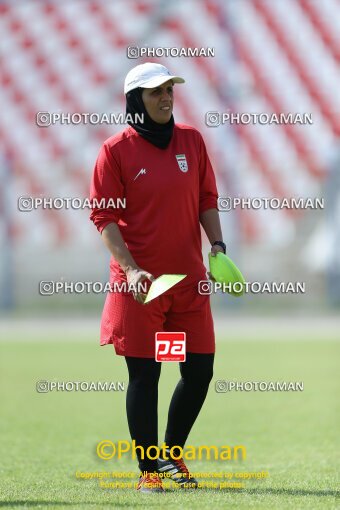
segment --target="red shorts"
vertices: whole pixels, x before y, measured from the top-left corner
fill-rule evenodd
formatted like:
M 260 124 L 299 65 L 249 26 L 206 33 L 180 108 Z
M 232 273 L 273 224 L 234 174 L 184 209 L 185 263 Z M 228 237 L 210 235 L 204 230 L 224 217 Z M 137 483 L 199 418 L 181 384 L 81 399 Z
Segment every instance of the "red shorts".
M 183 289 L 173 294 L 164 294 L 145 305 L 138 303 L 130 293 L 108 293 L 103 312 L 101 326 L 100 345 L 113 344 L 117 355 L 149 358 L 155 358 L 155 333 L 163 331 L 186 332 L 186 352 L 205 354 L 215 352 L 215 341 L 213 323 L 210 306 L 210 299 L 208 295 L 200 295 L 197 291 L 197 285 Z

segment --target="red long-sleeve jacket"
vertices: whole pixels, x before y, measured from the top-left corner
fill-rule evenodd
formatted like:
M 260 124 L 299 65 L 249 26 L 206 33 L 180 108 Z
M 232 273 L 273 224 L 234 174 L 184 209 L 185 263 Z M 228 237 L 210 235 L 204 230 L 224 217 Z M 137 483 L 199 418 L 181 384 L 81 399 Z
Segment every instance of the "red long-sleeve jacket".
M 162 274 L 184 274 L 188 275 L 175 289 L 205 278 L 205 269 L 202 258 L 199 215 L 207 209 L 217 208 L 217 193 L 215 177 L 202 137 L 195 128 L 176 123 L 171 141 L 166 149 L 160 149 L 144 139 L 131 127 L 105 141 L 101 149 L 95 166 L 91 187 L 90 199 L 99 202 L 103 199 L 114 201 L 116 207 L 93 208 L 90 218 L 100 232 L 111 222 L 117 223 L 123 238 L 138 266 L 157 277 Z M 125 281 L 125 275 L 116 260 L 112 256 L 110 265 L 111 271 L 111 281 Z M 125 200 L 125 207 L 117 207 Z

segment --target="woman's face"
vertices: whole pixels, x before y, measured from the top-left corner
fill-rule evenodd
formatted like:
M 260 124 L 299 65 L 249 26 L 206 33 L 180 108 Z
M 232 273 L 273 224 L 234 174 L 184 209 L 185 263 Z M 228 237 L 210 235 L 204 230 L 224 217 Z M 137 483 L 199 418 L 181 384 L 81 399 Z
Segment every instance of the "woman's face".
M 144 88 L 142 94 L 142 98 L 147 112 L 153 121 L 158 123 L 163 124 L 167 123 L 170 119 L 172 114 L 173 108 L 174 99 L 173 94 L 173 84 L 171 80 L 161 85 L 156 88 Z

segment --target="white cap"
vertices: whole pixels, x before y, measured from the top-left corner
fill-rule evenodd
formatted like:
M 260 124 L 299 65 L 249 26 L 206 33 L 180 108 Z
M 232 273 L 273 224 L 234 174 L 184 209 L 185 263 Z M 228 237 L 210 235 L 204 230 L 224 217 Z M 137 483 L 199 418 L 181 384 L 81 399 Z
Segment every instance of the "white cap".
M 155 63 L 145 63 L 135 67 L 129 71 L 125 79 L 124 86 L 124 94 L 126 94 L 130 91 L 139 87 L 146 88 L 155 88 L 169 80 L 171 80 L 175 83 L 185 83 L 184 79 L 180 77 L 171 75 L 168 69 L 163 65 Z

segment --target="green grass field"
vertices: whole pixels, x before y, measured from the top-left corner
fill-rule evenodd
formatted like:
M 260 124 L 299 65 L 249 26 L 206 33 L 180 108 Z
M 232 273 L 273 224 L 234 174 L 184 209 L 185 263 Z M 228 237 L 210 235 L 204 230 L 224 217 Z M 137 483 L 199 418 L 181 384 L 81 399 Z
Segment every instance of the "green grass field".
M 103 461 L 95 455 L 96 444 L 103 439 L 129 440 L 125 411 L 125 392 L 51 392 L 43 395 L 36 392 L 35 385 L 37 380 L 62 381 L 127 381 L 124 359 L 114 355 L 112 346 L 101 347 L 88 336 L 83 338 L 53 337 L 53 330 L 48 341 L 8 337 L 1 345 L 1 451 L 0 506 L 7 508 L 89 509 L 96 508 L 216 508 L 321 509 L 336 508 L 338 454 L 337 447 L 338 415 L 336 411 L 339 392 L 337 392 L 339 343 L 327 338 L 326 332 L 322 339 L 309 341 L 305 338 L 280 338 L 280 331 L 273 331 L 273 341 L 249 341 L 232 338 L 219 338 L 214 377 L 204 408 L 189 438 L 188 445 L 246 445 L 247 459 L 243 461 L 187 461 L 192 471 L 229 472 L 269 471 L 268 479 L 247 481 L 244 489 L 206 489 L 191 491 L 172 489 L 161 495 L 141 495 L 134 489 L 101 489 L 97 480 L 76 480 L 75 472 L 124 471 L 138 471 L 136 464 L 130 459 Z M 249 392 L 215 393 L 214 382 L 219 379 L 243 381 L 280 380 L 304 381 L 304 392 Z M 163 439 L 167 407 L 171 393 L 178 379 L 178 365 L 163 364 L 160 388 L 160 443 Z

